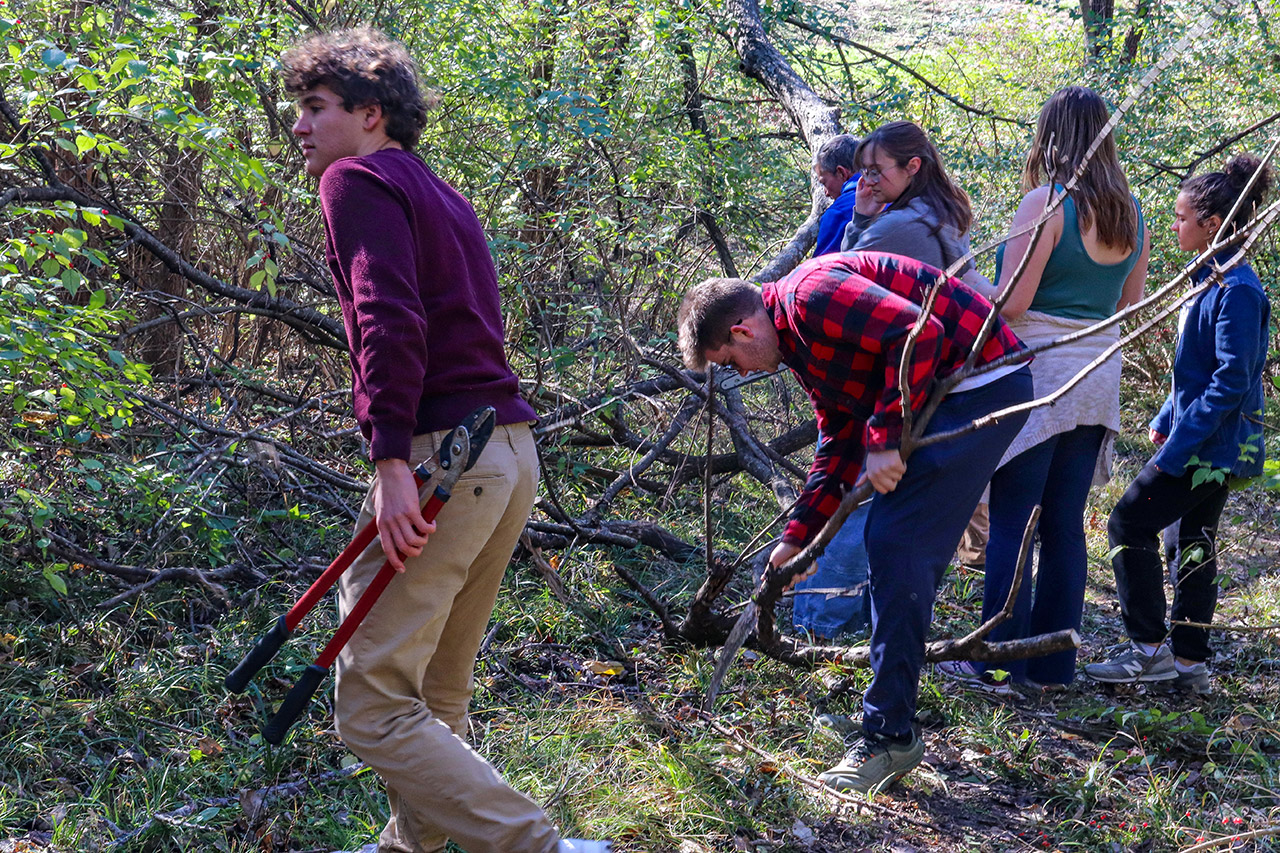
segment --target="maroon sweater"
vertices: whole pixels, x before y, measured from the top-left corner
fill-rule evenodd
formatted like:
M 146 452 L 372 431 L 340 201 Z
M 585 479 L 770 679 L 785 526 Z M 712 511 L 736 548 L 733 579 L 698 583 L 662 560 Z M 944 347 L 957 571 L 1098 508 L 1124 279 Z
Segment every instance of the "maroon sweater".
M 469 203 L 413 154 L 392 147 L 367 156 L 338 159 L 322 174 L 319 189 L 326 230 L 326 257 L 336 285 L 349 341 L 355 415 L 370 446 L 371 459 L 408 458 L 412 435 L 452 428 L 478 406 L 494 406 L 499 424 L 537 420 L 532 408 L 519 396 L 517 380 L 507 363 L 496 273 L 481 225 Z

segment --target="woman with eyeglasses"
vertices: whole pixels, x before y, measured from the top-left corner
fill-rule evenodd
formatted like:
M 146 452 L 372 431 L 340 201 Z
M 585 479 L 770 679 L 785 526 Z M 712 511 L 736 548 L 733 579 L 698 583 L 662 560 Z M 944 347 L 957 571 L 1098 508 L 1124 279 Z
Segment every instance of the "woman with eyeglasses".
M 853 160 L 862 173 L 855 192 L 854 218 L 845 228 L 841 250 L 875 251 L 902 255 L 944 270 L 969 253 L 968 231 L 972 218 L 969 197 L 948 177 L 936 148 L 921 128 L 908 120 L 884 124 L 860 141 Z M 808 632 L 819 643 L 862 628 L 869 620 L 868 563 L 863 534 L 870 503 L 854 510 L 816 563 L 815 574 L 797 586 L 792 618 L 797 629 Z M 989 298 L 994 290 L 969 258 L 956 275 Z
M 937 149 L 919 126 L 906 120 L 883 124 L 862 140 L 854 157 L 863 174 L 855 192 L 854 220 L 846 226 L 841 250 L 879 251 L 907 256 L 943 270 L 969 253 L 968 231 L 973 219 L 968 195 L 949 178 Z M 971 275 L 976 272 L 972 258 L 964 263 L 957 275 L 968 284 L 989 285 L 983 277 Z
M 1023 172 L 1024 197 L 1013 220 L 1010 236 L 997 257 L 997 281 L 1001 290 L 1013 288 L 1001 311 L 1020 338 L 1032 348 L 1085 328 L 1142 299 L 1151 240 L 1120 164 L 1113 135 L 1108 131 L 1090 158 L 1089 149 L 1108 123 L 1109 111 L 1100 96 L 1088 88 L 1073 86 L 1057 90 L 1042 108 Z M 1080 627 L 1087 571 L 1084 511 L 1090 485 L 1109 480 L 1114 437 L 1119 429 L 1120 356 L 1118 351 L 1052 405 L 1035 409 L 1007 452 L 989 487 L 991 530 L 987 553 L 983 609 L 984 621 L 1002 609 L 1011 587 L 1023 534 L 1034 506 L 1040 504 L 1038 570 L 1033 584 L 1029 567 L 1025 567 L 1012 618 L 997 625 L 989 640 L 1007 640 Z M 1008 680 L 1037 689 L 1062 689 L 1074 679 L 1076 654 L 1074 649 L 1032 659 L 999 664 L 1006 676 L 987 665 L 964 662 L 939 663 L 939 672 L 995 692 L 1008 692 Z M 1119 339 L 1117 325 L 1039 354 L 1031 364 L 1037 398 L 1061 388 Z M 1031 230 L 1053 200 L 1058 200 L 1033 248 Z M 1029 252 L 1023 273 L 1013 282 L 1013 274 Z

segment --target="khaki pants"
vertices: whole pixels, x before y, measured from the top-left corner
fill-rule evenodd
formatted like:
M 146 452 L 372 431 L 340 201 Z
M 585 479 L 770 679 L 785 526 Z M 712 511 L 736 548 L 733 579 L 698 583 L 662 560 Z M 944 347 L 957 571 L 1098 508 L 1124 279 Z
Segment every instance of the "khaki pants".
M 528 424 L 499 426 L 474 468 L 462 476 L 437 518 L 438 527 L 419 557 L 406 561 L 406 573 L 396 576 L 336 661 L 336 722 L 346 745 L 380 775 L 386 783 L 391 817 L 378 842 L 379 853 L 432 853 L 443 850 L 449 837 L 470 853 L 551 853 L 558 848 L 558 835 L 538 805 L 506 784 L 494 768 L 463 741 L 476 657 L 509 559 L 534 502 L 538 475 L 536 451 Z M 339 610 L 345 617 L 385 560 L 377 543 L 341 578 Z M 431 456 L 444 432 L 414 437 L 411 465 Z M 356 529 L 372 519 L 371 502 L 367 498 Z
M 989 515 L 989 504 L 984 501 L 977 505 L 957 548 L 957 558 L 960 564 L 966 567 L 977 568 L 985 566 L 986 558 L 986 548 L 989 537 L 990 524 Z

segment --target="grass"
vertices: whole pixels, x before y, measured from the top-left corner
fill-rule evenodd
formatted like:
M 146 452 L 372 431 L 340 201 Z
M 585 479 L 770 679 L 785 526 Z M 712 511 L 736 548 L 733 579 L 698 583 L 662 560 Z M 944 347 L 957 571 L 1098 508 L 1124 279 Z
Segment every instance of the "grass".
M 838 761 L 844 747 L 811 724 L 816 710 L 855 714 L 868 674 L 857 673 L 854 693 L 828 697 L 837 671 L 801 672 L 746 654 L 727 680 L 716 719 L 770 756 L 764 759 L 710 728 L 696 711 L 713 669 L 713 651 L 665 644 L 648 612 L 612 574 L 609 561 L 619 560 L 669 600 L 686 602 L 700 580 L 699 567 L 647 562 L 647 555 L 577 549 L 559 567 L 582 611 L 569 610 L 552 597 L 528 565 L 513 565 L 495 616 L 496 633 L 478 667 L 471 740 L 516 785 L 546 805 L 555 822 L 572 835 L 617 838 L 619 851 L 777 850 L 816 853 L 862 849 L 1160 851 L 1277 824 L 1280 811 L 1280 660 L 1274 632 L 1218 634 L 1217 692 L 1205 700 L 1083 685 L 1060 697 L 1002 700 L 964 692 L 927 674 L 922 681 L 920 708 L 928 752 L 925 764 L 870 809 L 846 806 L 799 782 Z M 67 570 L 68 594 L 55 594 L 41 576 L 0 560 L 0 850 L 52 848 L 63 851 L 114 849 L 130 851 L 325 851 L 357 848 L 375 837 L 387 814 L 379 783 L 335 737 L 326 690 L 281 749 L 262 744 L 257 727 L 334 626 L 333 607 L 323 605 L 245 697 L 227 696 L 221 678 L 305 584 L 281 580 L 241 594 L 230 613 L 213 606 L 197 591 L 165 586 L 103 613 L 95 605 L 117 592 L 89 573 Z M 1021 117 L 1032 116 L 1051 83 L 1078 71 L 1078 33 L 1037 30 L 1046 4 L 1027 5 L 1013 22 L 969 3 L 970 14 L 984 18 L 967 37 L 928 43 L 921 68 L 953 92 Z M 1276 493 L 1251 493 L 1232 499 L 1218 621 L 1244 625 L 1280 625 Z M 915 97 L 907 114 L 940 129 L 948 162 L 979 202 L 978 238 L 999 233 L 1019 195 L 1014 185 L 1027 130 L 992 127 L 990 145 L 969 120 Z M 1089 659 L 1120 635 L 1102 528 L 1107 514 L 1147 454 L 1142 420 L 1133 414 L 1120 440 L 1117 479 L 1094 495 L 1089 514 L 1091 572 L 1082 658 Z M 739 478 L 716 491 L 716 544 L 734 551 L 772 514 L 773 496 Z M 952 571 L 939 595 L 935 634 L 955 636 L 972 628 L 982 577 Z M 120 489 L 104 474 L 108 487 L 85 508 L 81 497 L 64 515 L 88 515 L 94 527 L 128 533 L 130 518 L 159 510 L 119 504 Z M 304 546 L 300 532 L 316 521 L 260 517 L 250 524 L 307 554 L 333 553 L 345 533 L 341 524 Z M 690 540 L 700 540 L 701 508 L 691 489 L 663 505 L 664 519 Z M 1126 123 L 1127 148 L 1146 152 L 1166 129 L 1156 107 Z M 1153 228 L 1167 220 L 1170 186 L 1135 166 Z M 156 500 L 175 500 L 164 471 L 133 467 L 115 475 Z M 852 128 L 900 117 L 902 86 L 884 84 L 887 102 L 846 118 Z M 179 538 L 197 564 L 215 533 Z M 1231 106 L 1257 93 L 1243 83 L 1213 92 Z M 258 792 L 305 780 L 297 794 L 261 801 Z M 590 673 L 588 660 L 622 660 L 622 674 Z M 1170 274 L 1180 262 L 1162 240 L 1161 272 Z M 561 483 L 571 504 L 586 498 L 566 473 Z M 1164 147 L 1201 150 L 1213 133 Z M 884 73 L 862 78 L 871 101 Z M 1154 410 L 1148 398 L 1128 401 L 1132 413 Z M 914 3 L 914 11 L 948 10 L 951 5 Z M 867 7 L 868 29 L 886 3 Z M 919 29 L 910 20 L 900 28 L 913 42 Z M 746 598 L 741 581 L 724 601 Z M 651 519 L 658 510 L 644 505 L 633 514 Z M 1275 849 L 1265 837 L 1248 849 Z M 158 529 L 141 523 L 138 539 Z M 797 395 L 793 414 L 807 411 Z
M 929 751 L 926 763 L 872 810 L 851 809 L 803 785 L 791 772 L 811 777 L 839 759 L 843 746 L 811 725 L 837 672 L 800 672 L 750 655 L 732 672 L 716 718 L 772 758 L 765 761 L 709 728 L 696 711 L 713 667 L 712 651 L 667 645 L 608 570 L 609 559 L 626 559 L 654 585 L 665 570 L 603 551 L 578 553 L 564 569 L 586 617 L 551 599 L 528 566 L 514 565 L 494 620 L 500 626 L 478 669 L 471 738 L 513 783 L 540 801 L 567 834 L 617 839 L 621 851 L 810 850 L 873 849 L 886 836 L 938 850 L 1041 849 L 1169 849 L 1273 824 L 1280 806 L 1280 702 L 1274 634 L 1240 633 L 1215 636 L 1221 654 L 1214 696 L 1201 700 L 1085 685 L 1050 699 L 995 700 L 925 676 L 919 705 Z M 181 590 L 103 613 L 92 605 L 108 596 L 90 577 L 78 577 L 64 598 L 24 578 L 6 575 L 0 581 L 9 591 L 0 660 L 0 837 L 37 839 L 59 850 L 106 849 L 113 838 L 146 827 L 117 850 L 351 850 L 372 839 L 385 818 L 385 801 L 371 772 L 341 775 L 355 764 L 332 730 L 327 697 L 319 701 L 283 748 L 268 747 L 255 733 L 263 715 L 334 624 L 326 606 L 244 698 L 226 695 L 220 679 L 274 614 L 287 606 L 300 584 L 270 583 L 233 613 L 215 613 Z M 1273 536 L 1274 500 L 1252 499 L 1248 524 L 1234 528 L 1219 619 L 1253 625 L 1280 623 L 1280 580 L 1250 547 Z M 1086 658 L 1118 633 L 1101 543 L 1095 541 Z M 954 571 L 940 594 L 936 632 L 958 633 L 971 625 L 981 581 Z M 255 805 L 254 791 L 303 779 L 322 780 L 298 794 Z M 697 566 L 666 579 L 668 595 L 693 587 Z M 584 662 L 621 658 L 621 674 L 596 676 Z M 858 695 L 830 699 L 829 710 L 857 714 Z M 1097 493 L 1095 510 L 1103 516 L 1119 487 Z

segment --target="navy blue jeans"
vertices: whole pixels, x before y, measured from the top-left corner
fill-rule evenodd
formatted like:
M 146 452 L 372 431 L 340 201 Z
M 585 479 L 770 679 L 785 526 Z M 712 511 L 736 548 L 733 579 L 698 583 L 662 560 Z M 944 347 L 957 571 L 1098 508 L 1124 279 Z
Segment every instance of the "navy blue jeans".
M 991 534 L 988 546 L 982 617 L 985 622 L 1003 608 L 1010 590 L 1023 535 L 1034 505 L 1040 504 L 1038 570 L 1033 584 L 1029 554 L 1012 617 L 999 624 L 988 637 L 993 641 L 1019 639 L 1059 630 L 1080 629 L 1087 574 L 1087 551 L 1084 530 L 1084 510 L 1106 427 L 1088 424 L 1054 436 L 1011 459 L 994 474 L 991 484 L 990 509 Z M 1000 665 L 1016 684 L 1029 679 L 1044 684 L 1069 684 L 1074 676 L 1076 660 L 1075 648 L 1028 660 L 1009 661 Z
M 872 602 L 871 664 L 875 676 L 864 696 L 863 732 L 870 738 L 909 739 L 916 708 L 919 674 L 924 662 L 924 647 L 937 589 L 962 534 L 1002 454 L 1027 419 L 1026 413 L 1003 419 L 1000 423 L 915 451 L 907 462 L 906 472 L 894 491 L 873 497 L 866 530 Z M 962 427 L 980 416 L 1033 399 L 1033 385 L 1029 370 L 1025 368 L 974 390 L 947 396 L 929 423 L 929 434 Z

